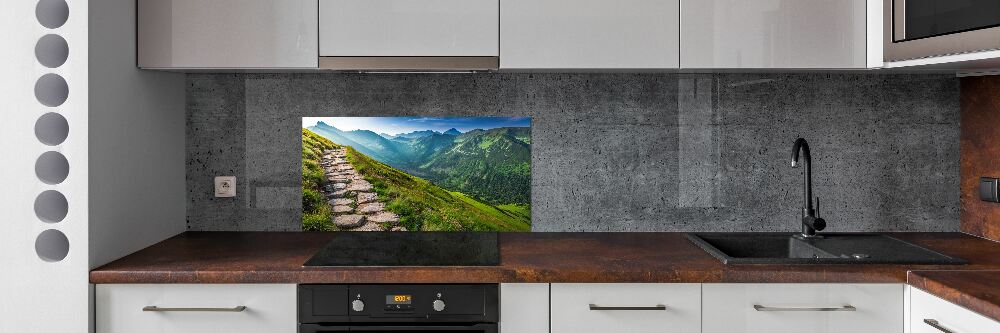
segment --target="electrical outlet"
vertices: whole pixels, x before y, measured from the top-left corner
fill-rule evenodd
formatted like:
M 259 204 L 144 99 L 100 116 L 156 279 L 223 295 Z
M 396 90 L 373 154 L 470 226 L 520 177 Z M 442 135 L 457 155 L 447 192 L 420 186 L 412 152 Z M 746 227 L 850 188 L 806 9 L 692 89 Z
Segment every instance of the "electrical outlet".
M 998 193 L 998 179 L 990 177 L 980 177 L 980 184 L 979 188 L 980 198 L 982 201 L 993 202 L 1000 202 L 1000 193 Z
M 215 197 L 236 197 L 236 176 L 220 176 L 215 178 L 214 185 L 215 183 Z

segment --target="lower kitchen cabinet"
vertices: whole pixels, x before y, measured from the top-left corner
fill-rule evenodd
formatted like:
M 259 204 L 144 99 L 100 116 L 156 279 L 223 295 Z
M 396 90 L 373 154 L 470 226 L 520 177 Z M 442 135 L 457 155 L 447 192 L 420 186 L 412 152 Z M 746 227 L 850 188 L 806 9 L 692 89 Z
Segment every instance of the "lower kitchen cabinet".
M 169 333 L 212 333 L 229 332 L 252 333 L 297 333 L 296 288 L 293 284 L 100 284 L 96 288 L 96 332 L 101 333 L 125 333 L 146 332 Z
M 737 333 L 791 332 L 804 333 L 872 332 L 877 333 L 949 333 L 1000 332 L 1000 323 L 920 290 L 900 284 L 765 284 L 571 283 L 515 283 L 500 285 L 500 333 L 604 333 L 608 332 Z M 152 332 L 161 333 L 293 333 L 297 332 L 297 290 L 295 284 L 98 284 L 96 288 L 96 333 Z
M 549 283 L 502 283 L 500 287 L 500 321 L 499 328 L 501 333 L 549 333 Z
M 640 333 L 649 332 L 696 333 L 701 332 L 701 284 L 581 284 L 563 283 L 551 285 L 551 333 L 620 332 Z
M 909 333 L 966 333 L 989 332 L 1000 332 L 1000 323 L 942 299 L 916 288 L 909 287 L 910 296 Z
M 905 286 L 900 284 L 703 284 L 703 333 L 779 332 L 822 333 L 855 332 L 870 332 L 874 333 L 903 332 L 904 307 L 903 303 Z

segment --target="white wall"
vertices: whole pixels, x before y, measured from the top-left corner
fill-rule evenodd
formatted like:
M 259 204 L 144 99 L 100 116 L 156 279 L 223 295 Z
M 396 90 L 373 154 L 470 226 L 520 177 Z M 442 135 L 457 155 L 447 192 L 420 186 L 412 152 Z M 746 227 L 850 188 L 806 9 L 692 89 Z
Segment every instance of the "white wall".
M 87 202 L 88 168 L 87 69 L 88 57 L 86 0 L 67 0 L 70 14 L 65 24 L 53 29 L 44 27 L 35 18 L 36 1 L 4 1 L 0 13 L 0 29 L 3 33 L 0 56 L 0 157 L 0 266 L 0 332 L 85 332 L 88 324 L 88 206 Z M 34 96 L 34 85 L 40 76 L 49 72 L 64 77 L 70 90 L 66 102 L 54 107 L 43 106 Z M 69 54 L 65 63 L 55 68 L 47 68 L 36 61 L 34 54 L 35 44 L 44 34 L 58 34 L 67 41 Z M 55 112 L 65 117 L 69 125 L 68 138 L 57 145 L 49 146 L 41 143 L 34 134 L 35 121 L 46 112 Z M 70 168 L 65 180 L 56 184 L 45 184 L 35 175 L 35 162 L 42 152 L 57 151 L 65 156 Z M 45 190 L 56 190 L 65 195 L 68 209 L 65 218 L 56 223 L 43 222 L 34 212 L 35 197 Z M 41 259 L 35 251 L 36 237 L 46 229 L 54 229 L 64 234 L 69 241 L 68 253 L 62 260 L 49 262 Z
M 184 231 L 186 226 L 184 74 L 138 70 L 136 64 L 135 1 L 90 0 L 90 106 L 90 175 L 90 267 L 94 268 Z
M 110 0 L 66 0 L 69 11 L 68 19 L 61 26 L 45 27 L 35 18 L 37 1 L 6 1 L 0 13 L 0 31 L 5 31 L 0 52 L 0 91 L 4 91 L 0 114 L 0 218 L 3 230 L 0 238 L 0 332 L 87 332 L 90 327 L 92 305 L 88 275 L 90 269 L 185 230 L 184 139 L 184 83 L 182 74 L 142 72 L 135 69 L 134 2 Z M 66 62 L 49 69 L 35 58 L 35 44 L 45 34 L 56 34 L 66 40 L 69 49 Z M 46 107 L 35 98 L 35 82 L 46 73 L 63 77 L 69 89 L 65 102 Z M 43 114 L 52 112 L 63 116 L 70 127 L 66 139 L 48 146 L 35 136 L 35 123 Z M 36 160 L 45 152 L 62 153 L 69 165 L 65 180 L 45 183 L 36 174 Z M 45 261 L 36 250 L 36 238 L 49 228 L 64 234 L 69 244 L 65 258 Z M 66 197 L 66 216 L 59 221 L 43 221 L 35 212 L 35 202 L 40 193 L 52 190 Z

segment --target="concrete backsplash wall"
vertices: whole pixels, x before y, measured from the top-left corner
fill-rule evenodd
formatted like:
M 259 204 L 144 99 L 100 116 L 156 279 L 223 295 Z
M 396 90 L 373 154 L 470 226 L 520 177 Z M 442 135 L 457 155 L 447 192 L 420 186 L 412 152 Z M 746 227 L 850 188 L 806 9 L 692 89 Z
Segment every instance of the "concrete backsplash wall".
M 532 200 L 533 231 L 798 231 L 802 196 L 802 170 L 790 168 L 791 143 L 799 136 L 807 138 L 812 148 L 815 194 L 821 198 L 821 214 L 829 223 L 828 231 L 957 231 L 959 227 L 959 80 L 951 76 L 840 74 L 196 74 L 187 77 L 187 153 L 188 229 L 193 230 L 300 230 L 300 132 L 302 116 L 533 116 Z M 221 175 L 237 175 L 237 198 L 213 198 L 212 178 Z

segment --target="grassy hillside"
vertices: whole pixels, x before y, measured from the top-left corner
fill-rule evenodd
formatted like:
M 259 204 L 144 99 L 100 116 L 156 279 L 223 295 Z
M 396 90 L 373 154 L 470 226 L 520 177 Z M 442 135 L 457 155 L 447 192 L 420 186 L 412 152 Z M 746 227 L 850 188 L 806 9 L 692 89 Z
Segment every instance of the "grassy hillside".
M 526 220 L 530 221 L 531 217 L 531 212 L 530 205 L 526 204 L 505 204 L 495 206 L 500 210 L 509 215 L 517 216 Z
M 374 132 L 368 131 L 342 131 L 323 122 L 318 122 L 317 125 L 307 128 L 313 132 L 329 139 L 336 144 L 354 147 L 363 153 L 367 155 L 392 164 L 401 166 L 406 164 L 412 158 L 405 151 L 404 147 L 397 143 L 383 137 Z
M 400 224 L 409 230 L 432 231 L 530 231 L 530 214 L 524 215 L 522 211 L 505 210 L 477 200 L 456 192 L 450 192 L 423 179 L 415 177 L 377 161 L 347 146 L 347 159 L 368 182 L 372 183 L 380 201 L 386 202 L 386 209 L 400 216 Z
M 419 168 L 427 177 L 443 187 L 464 193 L 494 204 L 530 204 L 530 173 L 531 147 L 525 140 L 530 141 L 530 129 L 497 128 L 485 131 L 477 131 L 464 134 L 460 136 L 462 140 L 448 150 L 435 155 Z
M 331 210 L 320 190 L 324 180 L 324 172 L 320 164 L 322 151 L 340 147 L 329 140 L 306 129 L 302 129 L 302 136 L 302 204 L 303 208 L 302 227 L 304 231 L 317 231 L 328 230 L 331 225 Z
M 363 154 L 404 172 L 431 181 L 437 185 L 451 191 L 457 191 L 494 205 L 507 204 L 530 204 L 531 129 L 527 127 L 503 127 L 486 130 L 478 129 L 463 133 L 453 130 L 457 135 L 437 133 L 429 130 L 400 134 L 390 139 L 369 130 L 343 131 L 325 122 L 319 122 L 310 128 L 313 132 L 329 139 L 334 143 L 352 147 Z

